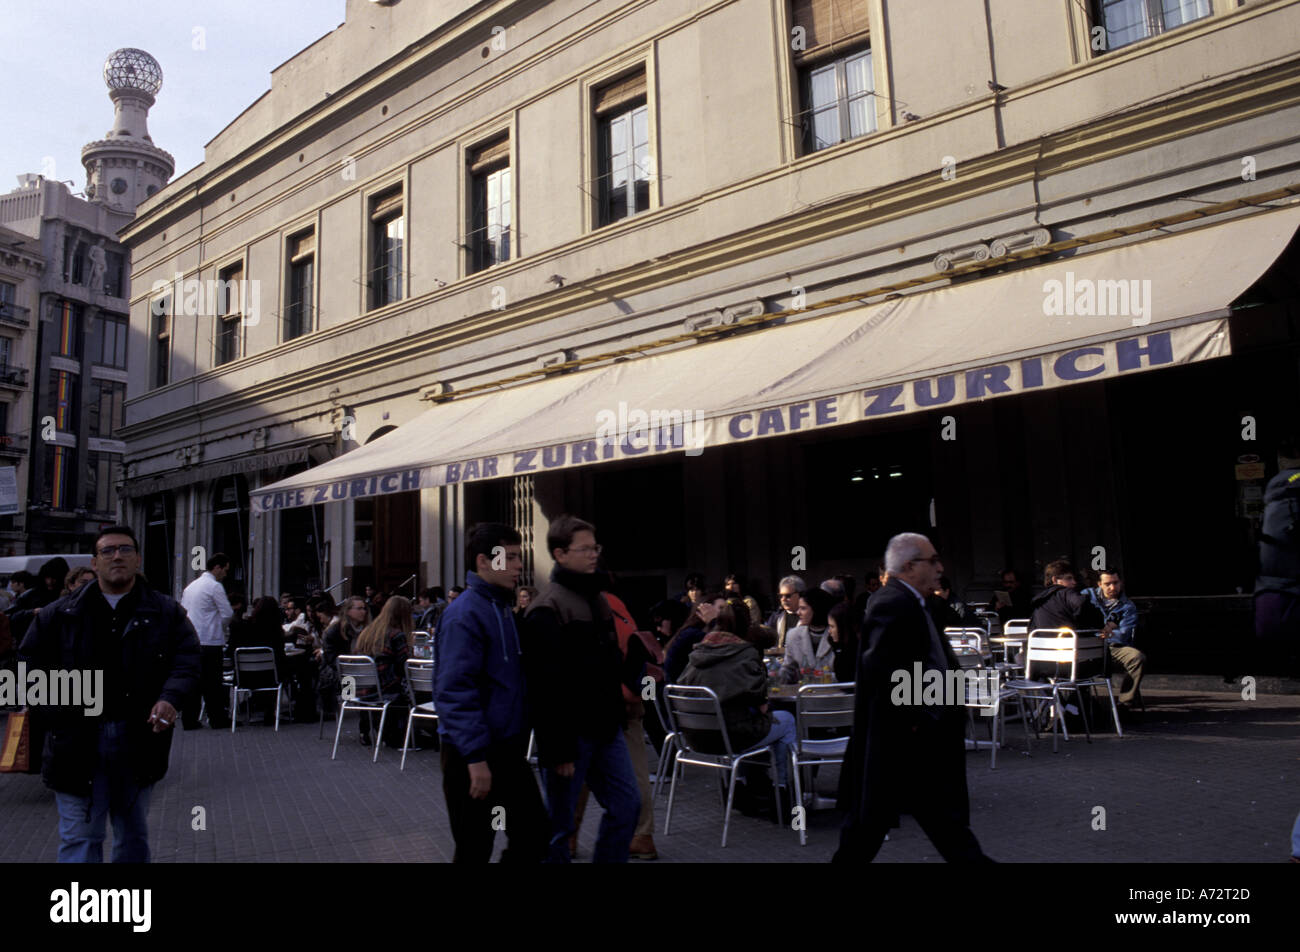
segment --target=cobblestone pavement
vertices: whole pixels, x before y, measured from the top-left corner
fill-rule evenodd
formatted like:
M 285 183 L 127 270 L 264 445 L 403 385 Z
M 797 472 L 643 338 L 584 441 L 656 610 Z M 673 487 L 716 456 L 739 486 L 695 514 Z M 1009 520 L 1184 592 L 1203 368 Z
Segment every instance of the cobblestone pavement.
M 1028 757 L 1018 725 L 1009 725 L 1011 746 L 1000 750 L 997 769 L 990 770 L 987 749 L 966 755 L 973 828 L 988 855 L 1003 861 L 1106 862 L 1280 862 L 1288 858 L 1290 831 L 1300 805 L 1300 697 L 1280 695 L 1245 702 L 1236 694 L 1148 692 L 1146 715 L 1120 738 L 1107 731 L 1089 744 L 1075 735 L 1053 755 L 1049 738 L 1036 742 Z M 149 817 L 155 862 L 248 862 L 449 861 L 452 853 L 436 751 L 411 752 L 404 772 L 399 771 L 400 753 L 384 747 L 375 765 L 358 741 L 355 720 L 346 725 L 337 760 L 330 762 L 332 730 L 318 740 L 316 724 L 288 724 L 277 733 L 259 722 L 234 734 L 206 729 L 181 733 L 174 743 L 171 772 L 155 790 Z M 656 805 L 656 840 L 661 862 L 825 862 L 836 847 L 837 816 L 833 809 L 810 812 L 808 846 L 801 848 L 790 825 L 734 814 L 727 849 L 719 847 L 722 811 L 711 776 L 697 770 L 679 788 L 671 835 L 662 834 L 666 792 Z M 58 847 L 53 796 L 36 776 L 0 774 L 0 862 L 53 862 Z M 907 817 L 877 858 L 881 862 L 941 862 L 916 824 Z M 580 859 L 589 860 L 601 811 L 592 803 L 580 837 Z M 838 775 L 830 768 L 818 777 L 819 790 L 832 792 Z M 194 807 L 204 807 L 207 829 L 193 830 Z

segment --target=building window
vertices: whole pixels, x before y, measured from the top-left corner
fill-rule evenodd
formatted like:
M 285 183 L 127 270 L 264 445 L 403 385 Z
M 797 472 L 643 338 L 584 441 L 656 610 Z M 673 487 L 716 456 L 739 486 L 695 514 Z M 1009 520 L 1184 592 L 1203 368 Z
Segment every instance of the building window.
M 77 396 L 77 387 L 78 379 L 75 374 L 61 370 L 50 370 L 45 403 L 46 413 L 54 418 L 55 427 L 58 432 L 71 433 L 76 430 L 78 405 Z
M 650 206 L 650 175 L 649 120 L 646 76 L 643 69 L 597 90 L 595 96 L 595 108 L 597 135 L 599 224 L 606 225 L 647 210 Z
M 231 584 L 238 583 L 240 589 L 246 581 L 245 556 L 248 549 L 249 507 L 247 480 L 244 476 L 237 474 L 219 479 L 212 491 L 212 538 L 213 550 L 226 554 L 231 560 L 229 575 Z
M 145 504 L 146 523 L 143 559 L 144 574 L 152 586 L 164 592 L 172 591 L 171 567 L 173 562 L 172 553 L 174 541 L 174 530 L 172 516 L 174 509 L 174 499 L 169 491 L 149 498 Z
M 469 152 L 469 161 L 471 184 L 471 210 L 468 239 L 469 261 L 468 272 L 474 273 L 511 259 L 512 205 L 512 171 L 509 165 L 509 137 L 505 136 Z
M 122 317 L 104 316 L 95 322 L 95 337 L 92 341 L 92 360 L 101 365 L 126 370 L 128 322 Z
M 403 295 L 403 250 L 405 234 L 402 191 L 398 189 L 372 199 L 370 205 L 371 239 L 370 308 L 378 308 L 402 299 Z
M 123 409 L 126 393 L 126 383 L 100 379 L 96 379 L 91 382 L 91 401 L 88 408 L 89 435 L 93 437 L 112 438 L 114 432 L 122 426 L 124 421 Z
M 799 86 L 798 126 L 802 154 L 808 154 L 875 131 L 877 127 L 872 56 L 870 47 L 866 0 L 846 0 L 832 3 L 828 0 L 794 0 L 791 6 L 792 49 Z
M 118 252 L 108 251 L 106 255 L 106 261 L 103 292 L 107 295 L 117 297 L 125 297 L 125 258 L 123 254 Z
M 238 359 L 241 355 L 242 310 L 244 305 L 243 263 L 241 262 L 221 270 L 218 275 L 217 294 L 217 319 L 215 347 L 215 365 L 219 366 Z
M 289 239 L 288 249 L 289 263 L 285 317 L 284 340 L 291 340 L 312 332 L 314 320 L 314 267 L 316 252 L 316 237 L 314 231 L 307 231 Z
M 67 510 L 72 496 L 72 467 L 74 452 L 71 448 L 57 445 L 46 445 L 45 478 L 43 488 L 43 502 L 53 510 Z
M 4 281 L 0 281 L 0 310 L 4 310 L 7 315 L 11 306 L 15 305 L 17 288 L 14 284 Z
M 117 506 L 117 487 L 122 477 L 122 459 L 121 455 L 98 452 L 88 452 L 84 470 L 84 478 L 81 493 L 81 506 L 91 512 L 105 514 L 115 513 Z
M 0 375 L 7 374 L 11 358 L 12 339 L 6 337 L 0 336 Z
M 82 334 L 81 307 L 66 301 L 60 301 L 58 307 L 55 346 L 54 353 L 58 356 L 79 360 L 81 355 L 81 340 Z
M 1209 16 L 1213 13 L 1211 0 L 1094 0 L 1095 22 L 1103 26 L 1106 32 L 1106 50 L 1113 50 Z
M 151 304 L 151 345 L 153 349 L 152 387 L 156 388 L 165 386 L 169 382 L 171 297 L 155 299 Z
M 64 248 L 63 281 L 74 284 L 82 284 L 85 279 L 85 262 L 87 249 L 85 242 L 68 237 L 65 241 Z

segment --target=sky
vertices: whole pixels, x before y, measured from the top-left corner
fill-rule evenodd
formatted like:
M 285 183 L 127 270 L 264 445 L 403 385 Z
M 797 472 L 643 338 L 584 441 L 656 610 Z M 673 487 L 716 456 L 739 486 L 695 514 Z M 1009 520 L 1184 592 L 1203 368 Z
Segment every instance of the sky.
M 17 175 L 31 172 L 74 183 L 74 192 L 85 188 L 85 172 L 79 160 L 83 144 L 103 138 L 113 125 L 113 106 L 102 78 L 103 61 L 117 48 L 134 47 L 147 51 L 160 63 L 165 79 L 147 123 L 154 144 L 174 155 L 177 177 L 202 161 L 204 145 L 269 88 L 271 70 L 341 24 L 346 16 L 344 0 L 0 0 L 0 32 L 3 36 L 2 68 L 5 80 L 0 108 L 5 135 L 0 136 L 0 194 L 18 187 Z

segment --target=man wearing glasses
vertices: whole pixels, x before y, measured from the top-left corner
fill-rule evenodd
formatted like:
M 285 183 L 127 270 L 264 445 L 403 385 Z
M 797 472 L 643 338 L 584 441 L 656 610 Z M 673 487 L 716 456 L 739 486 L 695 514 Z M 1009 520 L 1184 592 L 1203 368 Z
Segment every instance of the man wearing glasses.
M 800 595 L 805 591 L 806 586 L 802 577 L 791 575 L 781 579 L 778 586 L 779 606 L 767 620 L 767 626 L 777 632 L 777 642 L 775 648 L 769 649 L 769 654 L 784 649 L 786 633 L 799 625 L 797 610 Z
M 30 670 L 103 673 L 102 706 L 97 714 L 79 706 L 37 707 L 32 715 L 48 729 L 43 766 L 44 781 L 55 791 L 60 833 L 59 862 L 102 862 L 106 821 L 111 814 L 114 830 L 113 862 L 148 862 L 147 816 L 152 786 L 166 774 L 173 727 L 178 714 L 198 690 L 201 667 L 198 637 L 183 608 L 174 600 L 149 586 L 138 573 L 140 558 L 137 539 L 130 527 L 114 526 L 100 531 L 91 563 L 98 580 L 41 610 L 22 643 L 20 655 Z
M 569 839 L 575 832 L 575 809 L 584 781 L 604 810 L 593 862 L 627 862 L 640 811 L 640 794 L 624 735 L 627 715 L 621 684 L 639 695 L 645 655 L 634 650 L 639 640 L 631 639 L 626 661 L 620 649 L 612 613 L 602 593 L 610 588 L 609 574 L 597 571 L 600 552 L 592 525 L 569 514 L 552 521 L 546 542 L 556 563 L 549 583 L 530 604 L 525 619 L 525 656 L 529 664 L 529 685 L 533 695 L 539 762 L 543 769 L 551 823 L 550 862 L 570 862 Z
M 865 649 L 859 660 L 854 728 L 842 773 L 841 804 L 846 816 L 834 862 L 870 862 L 879 850 L 890 828 L 899 826 L 899 813 L 909 812 L 948 862 L 989 862 L 970 829 L 964 738 L 966 717 L 961 703 L 915 704 L 898 701 L 896 671 L 911 677 L 916 665 L 943 676 L 960 665 L 926 609 L 925 594 L 935 589 L 944 568 L 931 542 L 923 535 L 905 532 L 890 539 L 884 560 L 890 579 L 869 601 L 861 637 Z

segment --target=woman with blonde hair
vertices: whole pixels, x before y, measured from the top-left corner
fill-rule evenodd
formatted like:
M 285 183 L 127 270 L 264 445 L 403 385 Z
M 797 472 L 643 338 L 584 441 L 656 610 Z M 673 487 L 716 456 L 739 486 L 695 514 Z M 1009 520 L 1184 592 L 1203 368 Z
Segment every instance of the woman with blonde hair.
M 401 596 L 393 596 L 386 600 L 378 615 L 358 636 L 353 649 L 357 654 L 366 655 L 375 659 L 383 700 L 394 700 L 403 696 L 405 663 L 409 657 L 413 639 L 413 622 L 411 601 Z M 370 717 L 362 716 L 361 741 L 363 746 L 370 746 L 370 727 L 375 713 L 370 712 Z

